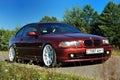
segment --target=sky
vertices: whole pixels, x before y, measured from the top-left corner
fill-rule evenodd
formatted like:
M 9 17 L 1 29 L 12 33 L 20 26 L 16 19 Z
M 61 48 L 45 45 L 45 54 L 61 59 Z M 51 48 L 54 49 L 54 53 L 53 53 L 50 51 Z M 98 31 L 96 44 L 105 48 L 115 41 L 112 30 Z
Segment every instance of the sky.
M 106 4 L 110 1 L 112 1 L 116 3 L 120 3 L 120 0 L 0 0 L 0 29 L 2 28 L 7 29 L 11 29 L 9 30 L 15 29 L 16 26 L 23 26 L 29 23 L 38 22 L 39 22 L 42 17 L 47 16 L 51 16 L 49 17 L 53 16 L 57 18 L 58 20 L 62 20 L 64 15 L 65 10 L 68 8 L 69 10 L 73 8 L 71 7 L 78 6 L 81 8 L 82 8 L 87 4 L 91 5 L 92 8 L 100 14 L 103 10 Z

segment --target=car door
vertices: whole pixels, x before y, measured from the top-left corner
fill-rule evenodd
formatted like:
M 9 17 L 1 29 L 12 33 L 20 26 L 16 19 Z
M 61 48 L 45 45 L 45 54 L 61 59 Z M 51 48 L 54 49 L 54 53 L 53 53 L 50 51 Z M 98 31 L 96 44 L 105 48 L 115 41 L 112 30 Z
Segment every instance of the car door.
M 27 25 L 24 30 L 21 40 L 21 45 L 22 45 L 21 49 L 22 47 L 22 52 L 21 56 L 26 59 L 31 59 L 35 58 L 38 54 L 38 50 L 39 52 L 37 42 L 38 38 L 34 36 L 30 36 L 29 37 L 28 32 L 32 31 L 36 33 L 37 34 L 38 33 L 37 29 L 35 25 Z

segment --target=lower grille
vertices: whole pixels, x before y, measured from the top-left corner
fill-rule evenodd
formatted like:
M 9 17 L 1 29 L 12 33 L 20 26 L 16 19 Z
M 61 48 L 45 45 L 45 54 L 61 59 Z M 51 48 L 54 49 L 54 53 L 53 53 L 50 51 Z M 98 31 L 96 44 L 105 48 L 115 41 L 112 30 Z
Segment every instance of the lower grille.
M 104 53 L 103 55 L 103 53 L 99 54 L 95 54 L 87 55 L 84 53 L 77 53 L 79 54 L 74 54 L 76 55 L 72 58 L 69 59 L 85 59 L 94 58 L 98 58 L 108 56 L 108 55 Z

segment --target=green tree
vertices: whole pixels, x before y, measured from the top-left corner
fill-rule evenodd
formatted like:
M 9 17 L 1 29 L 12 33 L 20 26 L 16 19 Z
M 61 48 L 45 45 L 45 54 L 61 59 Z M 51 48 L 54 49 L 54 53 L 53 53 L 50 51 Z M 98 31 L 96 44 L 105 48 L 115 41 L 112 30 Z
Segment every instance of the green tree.
M 71 24 L 72 25 L 86 33 L 88 32 L 86 30 L 83 23 L 82 22 L 82 18 L 81 13 L 82 15 L 82 10 L 78 7 L 73 7 L 72 10 L 70 10 L 66 9 L 66 10 L 63 17 L 65 23 Z
M 73 7 L 72 10 L 67 10 L 69 9 L 66 10 L 64 16 L 63 15 L 64 21 L 65 22 L 71 24 L 77 28 L 81 30 L 86 33 L 91 33 L 91 29 L 93 25 L 96 21 L 98 18 L 98 13 L 95 11 L 94 10 L 90 5 L 86 5 L 82 10 L 80 7 Z
M 9 43 L 9 39 L 14 35 L 15 35 L 15 34 L 20 28 L 20 26 L 18 26 L 13 30 L 6 30 L 2 28 L 1 30 L 0 28 L 0 51 L 5 50 L 9 49 L 8 48 Z
M 94 10 L 90 5 L 85 5 L 83 9 L 82 16 L 82 21 L 88 33 L 91 33 L 91 30 L 94 25 L 97 21 L 98 17 L 98 13 L 95 11 Z
M 57 18 L 52 16 L 53 17 L 45 16 L 39 21 L 42 22 L 58 22 Z
M 85 26 L 90 26 L 91 25 L 93 20 L 94 10 L 90 5 L 86 5 L 83 9 L 82 17 L 83 15 L 82 22 L 83 22 Z
M 113 45 L 115 45 L 115 46 L 120 48 L 120 3 L 119 5 L 112 2 L 109 2 L 105 7 L 102 13 L 99 18 L 98 25 L 98 26 L 102 32 L 100 33 L 104 34 L 102 35 L 108 38 Z
M 102 35 L 104 35 L 100 32 L 102 32 L 100 28 L 98 26 L 99 16 L 98 12 L 94 11 L 96 12 L 93 14 L 93 20 L 91 24 L 91 34 Z
M 8 49 L 9 39 L 10 38 L 12 34 L 10 30 L 0 29 L 0 50 L 7 50 Z

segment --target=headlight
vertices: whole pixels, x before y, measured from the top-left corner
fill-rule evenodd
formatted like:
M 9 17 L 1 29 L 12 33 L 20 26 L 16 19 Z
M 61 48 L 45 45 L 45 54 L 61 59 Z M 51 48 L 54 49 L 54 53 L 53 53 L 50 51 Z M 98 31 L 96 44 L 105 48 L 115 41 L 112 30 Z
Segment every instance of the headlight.
M 104 43 L 102 44 L 109 44 L 109 41 L 106 39 L 105 38 L 102 42 Z
M 75 46 L 79 46 L 80 44 L 80 42 L 78 41 L 64 41 L 66 42 L 61 42 L 59 45 L 59 47 L 66 47 Z

